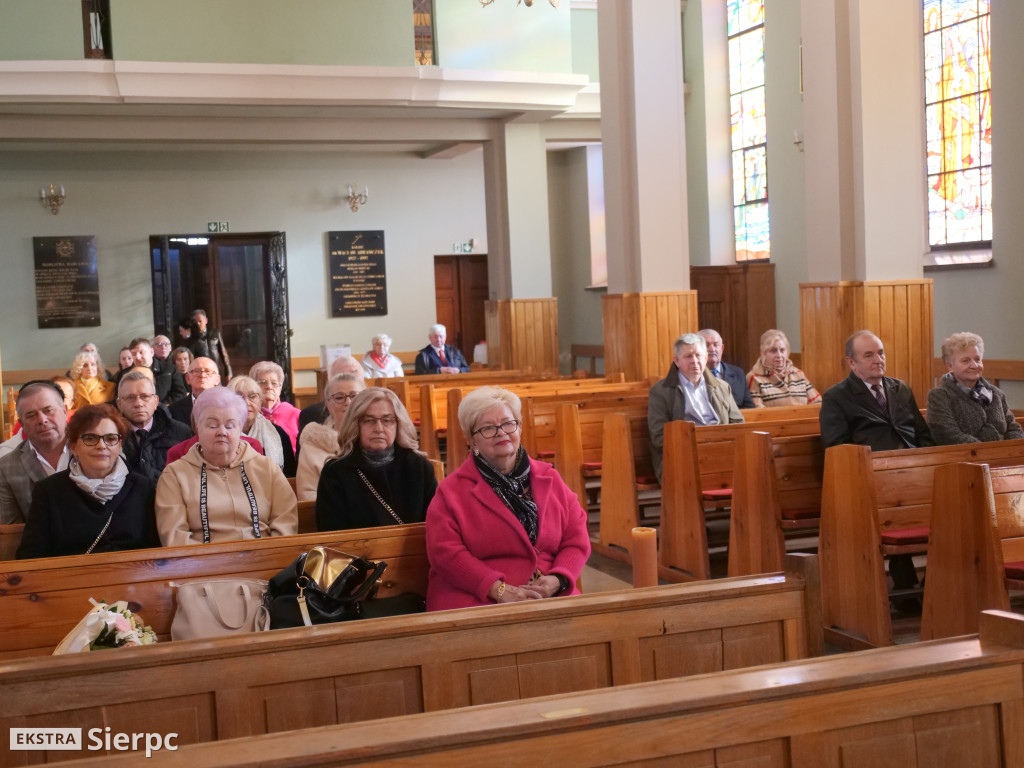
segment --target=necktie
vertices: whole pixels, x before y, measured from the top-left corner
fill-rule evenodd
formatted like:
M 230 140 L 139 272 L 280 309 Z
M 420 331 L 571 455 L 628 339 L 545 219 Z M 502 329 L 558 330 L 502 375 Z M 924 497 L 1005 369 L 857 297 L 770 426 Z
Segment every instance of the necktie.
M 716 378 L 721 379 L 723 378 L 721 368 L 713 369 L 713 373 Z
M 447 366 L 447 362 L 446 357 L 444 353 L 443 347 L 439 349 L 438 353 L 441 361 L 443 365 Z
M 148 434 L 148 431 L 144 429 L 138 429 L 135 434 L 136 434 L 138 441 L 140 445 L 144 442 Z
M 886 410 L 886 401 L 883 389 L 881 385 L 877 384 L 871 386 L 871 388 L 875 395 L 875 399 L 883 410 Z

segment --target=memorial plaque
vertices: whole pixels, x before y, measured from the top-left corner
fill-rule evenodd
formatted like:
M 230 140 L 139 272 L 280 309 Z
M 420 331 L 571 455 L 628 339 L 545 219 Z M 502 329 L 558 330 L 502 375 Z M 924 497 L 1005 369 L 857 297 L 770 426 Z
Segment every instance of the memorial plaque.
M 94 235 L 73 237 L 35 237 L 33 241 L 38 328 L 68 328 L 101 326 L 97 253 Z
M 384 238 L 384 231 L 360 231 L 356 232 L 329 232 L 329 258 L 331 305 L 331 317 L 379 316 L 387 314 L 387 301 Z

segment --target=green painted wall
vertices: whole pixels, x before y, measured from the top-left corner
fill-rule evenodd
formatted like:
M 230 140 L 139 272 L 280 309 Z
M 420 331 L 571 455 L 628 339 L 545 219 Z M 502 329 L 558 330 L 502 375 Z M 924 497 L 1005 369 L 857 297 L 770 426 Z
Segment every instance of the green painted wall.
M 558 8 L 554 8 L 545 0 L 535 0 L 533 7 L 517 5 L 515 0 L 497 0 L 491 5 L 483 8 L 477 0 L 435 0 L 435 29 L 439 64 L 444 67 L 475 70 L 490 69 L 533 72 L 574 73 L 573 48 L 569 2 L 561 2 Z
M 114 54 L 119 60 L 324 65 L 409 66 L 414 64 L 412 0 L 295 0 L 285 3 L 274 0 L 173 0 L 110 0 Z
M 84 58 L 84 40 L 80 0 L 0 0 L 0 60 L 76 60 Z
M 592 82 L 599 82 L 599 66 L 597 20 L 597 14 L 596 10 L 587 9 L 571 10 L 572 60 L 572 71 L 577 74 L 587 74 Z

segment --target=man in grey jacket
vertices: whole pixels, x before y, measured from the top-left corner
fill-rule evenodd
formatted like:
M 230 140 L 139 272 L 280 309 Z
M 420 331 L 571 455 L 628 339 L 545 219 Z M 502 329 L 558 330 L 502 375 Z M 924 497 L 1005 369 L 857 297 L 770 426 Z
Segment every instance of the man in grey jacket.
M 745 421 L 733 397 L 732 390 L 728 383 L 713 376 L 706 370 L 707 349 L 705 340 L 698 334 L 686 333 L 675 341 L 673 361 L 667 376 L 652 387 L 649 394 L 648 421 L 653 466 L 660 482 L 662 475 L 662 460 L 664 429 L 666 423 L 675 420 L 687 420 L 699 425 L 738 423 Z

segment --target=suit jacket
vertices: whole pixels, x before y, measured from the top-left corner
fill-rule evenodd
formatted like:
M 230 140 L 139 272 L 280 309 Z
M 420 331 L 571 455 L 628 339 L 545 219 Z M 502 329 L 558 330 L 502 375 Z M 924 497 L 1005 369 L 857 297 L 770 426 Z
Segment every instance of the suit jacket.
M 419 351 L 415 361 L 415 374 L 438 374 L 444 364 L 432 346 L 429 345 Z M 455 347 L 445 344 L 443 348 L 447 361 L 447 366 L 459 368 L 460 372 L 469 372 L 470 368 L 461 352 Z
M 154 414 L 152 428 L 141 446 L 134 427 L 130 429 L 122 445 L 122 450 L 129 469 L 146 477 L 155 485 L 167 464 L 167 450 L 192 436 L 191 429 L 172 417 L 166 406 L 160 404 Z
M 154 358 L 152 369 L 154 374 L 156 391 L 161 403 L 166 405 L 181 399 L 189 395 L 189 390 L 182 375 L 175 365 L 169 360 L 163 361 Z
M 0 459 L 0 524 L 22 523 L 26 521 L 31 507 L 33 487 L 48 476 L 36 457 L 29 441 L 25 440 L 11 452 Z
M 662 476 L 662 458 L 665 424 L 670 421 L 679 420 L 690 420 L 685 411 L 686 404 L 685 395 L 679 383 L 679 372 L 676 364 L 672 363 L 667 376 L 652 387 L 649 394 L 648 423 L 653 467 L 659 480 Z M 744 419 L 735 402 L 731 388 L 725 381 L 715 378 L 708 369 L 704 371 L 704 377 L 711 406 L 722 424 L 741 423 Z
M 190 395 L 171 403 L 168 407 L 171 416 L 176 420 L 187 425 L 190 431 L 192 430 L 191 418 L 194 402 L 194 398 Z
M 738 407 L 742 409 L 755 407 L 751 394 L 746 382 L 746 377 L 744 371 L 740 367 L 732 365 L 722 361 L 720 367 L 722 374 L 721 380 L 723 380 L 730 385 L 734 399 Z
M 883 377 L 883 387 L 886 397 L 886 407 L 884 411 L 864 382 L 851 372 L 847 378 L 824 392 L 819 419 L 822 444 L 825 448 L 850 443 L 868 446 L 877 451 L 930 446 L 935 444 L 928 426 L 921 414 L 911 388 L 901 380 Z

